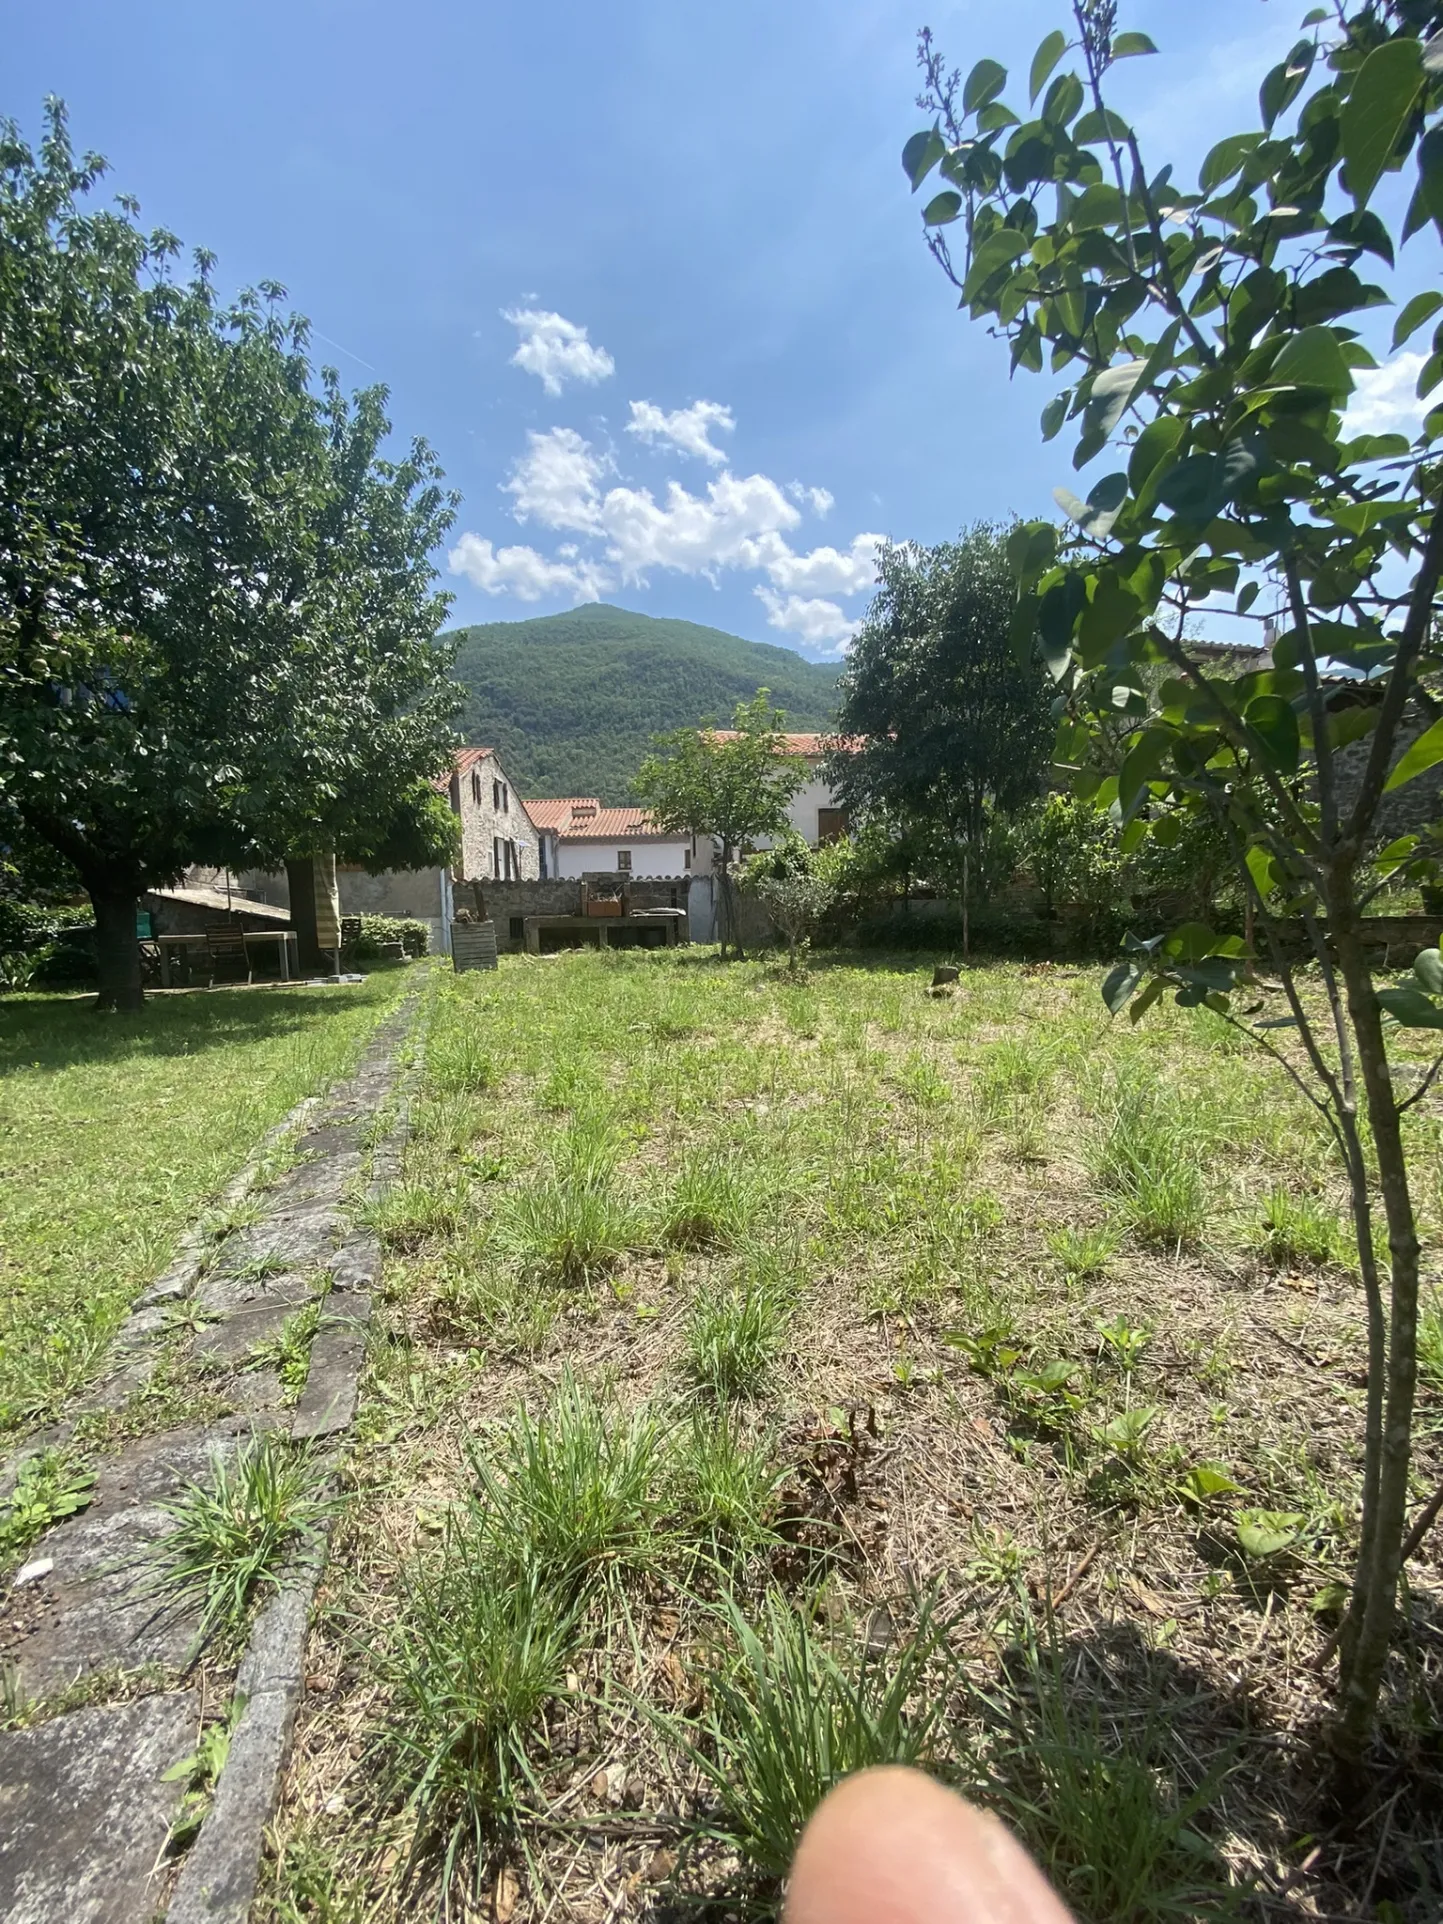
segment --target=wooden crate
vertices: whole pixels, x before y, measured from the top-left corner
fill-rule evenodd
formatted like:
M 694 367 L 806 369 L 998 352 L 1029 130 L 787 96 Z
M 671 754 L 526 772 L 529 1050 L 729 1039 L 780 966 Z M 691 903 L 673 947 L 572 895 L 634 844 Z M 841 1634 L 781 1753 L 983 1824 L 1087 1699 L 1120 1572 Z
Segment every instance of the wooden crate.
M 457 973 L 479 969 L 495 970 L 498 966 L 496 937 L 494 921 L 488 919 L 480 922 L 452 922 L 451 927 L 451 945 L 454 969 Z

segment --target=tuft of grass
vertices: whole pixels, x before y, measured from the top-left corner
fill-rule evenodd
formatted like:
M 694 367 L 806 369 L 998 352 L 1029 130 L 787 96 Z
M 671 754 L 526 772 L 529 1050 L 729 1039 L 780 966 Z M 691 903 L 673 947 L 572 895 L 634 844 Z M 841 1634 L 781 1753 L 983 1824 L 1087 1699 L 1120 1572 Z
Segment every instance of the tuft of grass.
M 752 1274 L 740 1282 L 703 1289 L 693 1306 L 685 1330 L 684 1365 L 693 1382 L 720 1402 L 759 1394 L 781 1347 L 790 1309 L 789 1299 L 772 1276 Z
M 1086 1230 L 1065 1228 L 1049 1233 L 1046 1246 L 1059 1264 L 1069 1284 L 1099 1280 L 1106 1272 L 1107 1266 L 1119 1248 L 1121 1239 L 1116 1229 L 1111 1226 Z
M 680 1173 L 662 1210 L 659 1239 L 668 1247 L 695 1250 L 710 1248 L 729 1249 L 738 1243 L 758 1205 L 757 1185 L 737 1159 L 707 1155 L 690 1158 Z
M 532 1571 L 571 1595 L 655 1566 L 665 1549 L 664 1502 L 659 1489 L 668 1443 L 667 1432 L 655 1414 L 643 1408 L 629 1413 L 567 1374 L 547 1411 L 535 1417 L 522 1405 L 490 1451 L 470 1450 L 476 1528 L 487 1539 L 497 1570 Z
M 791 1599 L 772 1590 L 763 1601 L 754 1624 L 729 1592 L 715 1609 L 718 1643 L 706 1667 L 706 1716 L 698 1726 L 652 1713 L 669 1740 L 701 1775 L 712 1792 L 715 1814 L 701 1831 L 725 1841 L 762 1877 L 776 1882 L 785 1876 L 801 1829 L 826 1794 L 844 1775 L 889 1762 L 924 1766 L 933 1758 L 947 1701 L 946 1690 L 930 1687 L 948 1627 L 929 1603 L 923 1603 L 913 1634 L 895 1640 L 885 1624 L 881 1634 L 825 1638 Z
M 1197 1128 L 1179 1096 L 1144 1075 L 1118 1076 L 1112 1088 L 1109 1111 L 1093 1145 L 1093 1174 L 1119 1198 L 1130 1228 L 1144 1240 L 1164 1246 L 1186 1245 L 1199 1239 L 1207 1218 L 1207 1197 Z
M 309 1373 L 312 1345 L 321 1319 L 322 1305 L 318 1300 L 303 1305 L 287 1318 L 276 1336 L 251 1348 L 249 1360 L 259 1367 L 274 1367 L 288 1401 L 296 1400 L 304 1388 Z
M 473 1027 L 448 1024 L 434 1031 L 427 1047 L 425 1077 L 427 1089 L 439 1096 L 464 1097 L 492 1086 L 495 1080 L 494 1064 L 479 1031 Z
M 1340 1259 L 1345 1236 L 1338 1218 L 1309 1195 L 1297 1195 L 1282 1188 L 1274 1188 L 1268 1195 L 1254 1225 L 1253 1239 L 1265 1261 L 1278 1268 L 1323 1267 Z
M 315 1460 L 277 1431 L 266 1431 L 243 1440 L 231 1456 L 215 1450 L 208 1481 L 190 1483 L 180 1497 L 162 1504 L 174 1526 L 154 1545 L 150 1587 L 169 1602 L 198 1613 L 197 1650 L 218 1634 L 232 1636 L 241 1629 L 258 1590 L 278 1587 L 286 1564 L 303 1548 L 314 1543 L 335 1505 L 323 1490 L 324 1472 Z
M 583 1285 L 612 1271 L 627 1253 L 645 1240 L 639 1212 L 620 1192 L 615 1174 L 613 1145 L 605 1130 L 577 1127 L 560 1137 L 550 1171 L 534 1183 L 501 1199 L 495 1217 L 494 1244 L 535 1282 L 570 1287 Z
M 1201 1917 L 1221 1921 L 1240 1915 L 1240 1894 L 1229 1882 L 1226 1865 L 1195 1824 L 1216 1798 L 1226 1763 L 1189 1789 L 1164 1745 L 1167 1722 L 1159 1707 L 1121 1733 L 1106 1728 L 1096 1691 L 1068 1682 L 1060 1649 L 1050 1644 L 1031 1644 L 984 1702 L 993 1739 L 982 1754 L 981 1796 L 1018 1831 L 1082 1924 L 1175 1924 L 1178 1919 Z
M 1443 1395 L 1443 1293 L 1436 1289 L 1420 1302 L 1417 1333 L 1417 1363 L 1419 1379 L 1433 1391 Z
M 774 1525 L 779 1490 L 787 1474 L 767 1440 L 745 1441 L 735 1420 L 725 1413 L 693 1410 L 690 1422 L 676 1431 L 672 1460 L 673 1500 L 684 1532 L 704 1554 L 720 1562 L 745 1562 L 779 1541 Z
M 497 1569 L 491 1533 L 475 1514 L 450 1518 L 439 1562 L 412 1566 L 404 1610 L 381 1666 L 392 1690 L 392 1715 L 383 1742 L 383 1779 L 415 1825 L 408 1869 L 439 1856 L 443 1902 L 463 1874 L 473 1898 L 479 1896 L 490 1841 L 512 1823 L 536 1782 L 534 1759 L 542 1742 L 538 1726 L 545 1707 L 564 1693 L 567 1665 L 579 1639 L 575 1609 L 537 1567 Z
M 373 1230 L 388 1249 L 401 1253 L 413 1253 L 430 1240 L 441 1240 L 454 1234 L 464 1222 L 469 1200 L 464 1180 L 454 1178 L 429 1183 L 415 1180 L 400 1182 L 362 1208 L 361 1219 Z

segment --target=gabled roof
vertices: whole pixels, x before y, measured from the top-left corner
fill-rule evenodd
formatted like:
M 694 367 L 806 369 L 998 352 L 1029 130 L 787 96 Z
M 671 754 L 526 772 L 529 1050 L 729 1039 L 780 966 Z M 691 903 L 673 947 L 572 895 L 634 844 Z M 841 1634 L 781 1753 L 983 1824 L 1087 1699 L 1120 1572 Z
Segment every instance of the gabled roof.
M 524 800 L 523 805 L 536 827 L 557 833 L 560 841 L 584 841 L 649 838 L 659 840 L 662 832 L 654 827 L 641 806 L 605 807 L 594 797 Z
M 569 827 L 574 811 L 589 811 L 593 814 L 600 812 L 601 805 L 597 797 L 572 797 L 538 800 L 525 800 L 522 805 L 538 829 L 559 830 Z
M 453 779 L 459 779 L 480 763 L 495 755 L 495 750 L 489 746 L 472 745 L 462 747 L 455 751 L 451 769 L 444 775 L 433 777 L 432 786 L 443 795 L 448 792 Z

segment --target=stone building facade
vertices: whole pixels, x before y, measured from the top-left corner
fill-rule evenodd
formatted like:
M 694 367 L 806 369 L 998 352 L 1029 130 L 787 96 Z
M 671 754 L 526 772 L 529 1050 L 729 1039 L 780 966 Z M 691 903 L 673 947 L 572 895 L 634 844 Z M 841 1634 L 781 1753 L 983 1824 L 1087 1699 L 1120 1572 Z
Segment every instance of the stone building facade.
M 526 917 L 541 915 L 575 915 L 580 911 L 582 877 L 534 881 L 486 883 L 480 890 L 485 914 L 494 922 L 498 952 L 521 952 L 525 947 L 523 923 Z M 690 880 L 686 875 L 670 878 L 636 877 L 619 872 L 589 871 L 584 879 L 615 891 L 625 883 L 633 911 L 658 908 L 687 909 Z M 463 903 L 458 895 L 457 906 L 471 906 Z

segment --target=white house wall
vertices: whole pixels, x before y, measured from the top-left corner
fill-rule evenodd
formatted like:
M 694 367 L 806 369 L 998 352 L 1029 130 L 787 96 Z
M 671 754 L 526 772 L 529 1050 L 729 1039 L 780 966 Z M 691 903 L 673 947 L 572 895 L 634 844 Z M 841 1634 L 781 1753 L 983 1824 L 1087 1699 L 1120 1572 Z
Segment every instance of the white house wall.
M 632 857 L 631 875 L 650 877 L 678 877 L 688 872 L 687 860 L 690 844 L 684 839 L 662 842 L 648 840 L 628 842 L 624 839 L 609 839 L 605 841 L 579 841 L 568 838 L 558 844 L 559 877 L 563 879 L 578 878 L 587 873 L 616 871 L 618 852 L 629 849 Z

